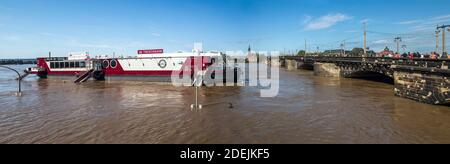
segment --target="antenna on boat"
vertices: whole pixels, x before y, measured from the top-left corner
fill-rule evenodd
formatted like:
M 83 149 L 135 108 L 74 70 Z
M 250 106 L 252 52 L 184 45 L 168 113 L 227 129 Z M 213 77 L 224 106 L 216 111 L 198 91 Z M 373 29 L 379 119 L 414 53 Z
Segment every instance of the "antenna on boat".
M 199 42 L 195 43 L 194 44 L 194 50 L 193 51 L 198 53 L 202 53 L 203 51 L 203 43 Z

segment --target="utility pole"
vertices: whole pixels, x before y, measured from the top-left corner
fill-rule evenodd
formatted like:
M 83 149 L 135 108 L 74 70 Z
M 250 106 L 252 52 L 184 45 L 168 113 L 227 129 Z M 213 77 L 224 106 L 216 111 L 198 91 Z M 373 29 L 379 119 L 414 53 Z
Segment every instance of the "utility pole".
M 346 54 L 346 39 L 345 41 L 344 39 L 343 44 L 341 44 L 341 48 L 343 51 L 343 53 L 342 53 L 345 58 Z
M 307 56 L 307 40 L 305 38 L 305 56 Z
M 397 37 L 394 39 L 397 45 L 397 54 L 400 54 L 400 42 L 402 42 L 402 38 L 401 37 Z
M 439 49 L 439 35 L 440 31 L 438 30 L 436 30 L 436 48 L 435 53 L 438 53 Z
M 446 33 L 445 26 L 442 30 L 442 46 L 443 50 L 442 51 L 442 55 L 441 56 L 447 55 L 446 54 Z M 449 25 L 448 27 L 450 27 Z
M 367 39 L 367 22 L 364 22 L 364 57 L 366 57 L 367 53 L 367 41 L 366 43 Z
M 441 25 L 443 26 L 438 26 L 437 29 L 442 31 L 442 54 L 441 56 L 447 55 L 446 48 L 446 30 L 449 30 L 450 30 L 450 29 L 449 29 L 450 25 Z
M 346 41 L 344 39 L 344 57 L 346 57 Z

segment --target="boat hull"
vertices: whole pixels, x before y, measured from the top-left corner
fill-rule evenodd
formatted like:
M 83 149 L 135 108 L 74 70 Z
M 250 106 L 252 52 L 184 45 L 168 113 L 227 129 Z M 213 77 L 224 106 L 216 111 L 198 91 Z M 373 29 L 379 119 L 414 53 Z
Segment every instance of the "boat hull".
M 224 72 L 233 70 L 229 68 L 221 67 L 217 70 L 212 68 L 219 68 L 213 64 L 218 61 L 218 57 L 206 56 L 179 56 L 177 57 L 163 57 L 141 58 L 116 58 L 100 59 L 78 60 L 73 61 L 69 60 L 47 60 L 47 58 L 38 58 L 38 64 L 36 68 L 30 69 L 30 72 L 37 75 L 42 78 L 68 76 L 79 77 L 88 73 L 88 71 L 93 70 L 92 77 L 97 80 L 105 80 L 109 81 L 116 80 L 135 80 L 144 81 L 167 82 L 181 81 L 185 82 L 190 80 L 194 82 L 194 79 L 199 78 L 199 74 L 202 74 L 202 79 L 211 79 L 208 81 L 215 81 L 215 83 L 225 81 Z M 237 74 L 235 73 L 228 73 L 228 76 Z M 235 83 L 237 78 L 233 77 Z M 232 79 L 228 78 L 228 82 Z

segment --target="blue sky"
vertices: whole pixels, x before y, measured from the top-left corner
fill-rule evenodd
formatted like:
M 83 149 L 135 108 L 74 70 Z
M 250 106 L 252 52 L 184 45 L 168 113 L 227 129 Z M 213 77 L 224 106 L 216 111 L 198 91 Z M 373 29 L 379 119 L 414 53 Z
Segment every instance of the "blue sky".
M 304 0 L 141 0 L 0 0 L 0 58 L 18 58 L 44 56 L 50 51 L 59 56 L 65 56 L 69 52 L 87 51 L 94 55 L 110 55 L 114 52 L 119 55 L 134 56 L 137 49 L 163 48 L 167 51 L 191 50 L 194 42 L 203 42 L 206 50 L 245 50 L 250 43 L 255 50 L 267 50 L 292 51 L 304 48 L 304 40 L 307 39 L 309 51 L 339 48 L 344 39 L 348 49 L 362 46 L 362 22 L 368 22 L 368 43 L 371 48 L 377 51 L 388 45 L 393 49 L 395 36 L 403 36 L 403 42 L 407 47 L 406 51 L 433 51 L 435 46 L 435 28 L 437 24 L 450 24 L 450 1 L 446 0 Z

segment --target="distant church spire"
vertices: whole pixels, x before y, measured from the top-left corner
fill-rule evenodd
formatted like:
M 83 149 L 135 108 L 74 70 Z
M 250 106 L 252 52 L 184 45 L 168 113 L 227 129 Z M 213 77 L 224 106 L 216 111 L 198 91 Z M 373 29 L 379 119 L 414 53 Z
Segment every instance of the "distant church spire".
M 248 50 L 248 52 L 251 52 L 251 45 L 249 45 Z

